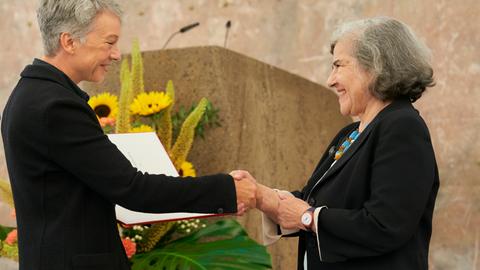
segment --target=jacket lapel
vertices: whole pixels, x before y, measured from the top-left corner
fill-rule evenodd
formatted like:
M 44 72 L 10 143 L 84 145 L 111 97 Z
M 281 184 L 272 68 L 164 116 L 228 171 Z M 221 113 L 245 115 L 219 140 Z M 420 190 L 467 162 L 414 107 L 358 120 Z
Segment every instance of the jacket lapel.
M 396 110 L 410 107 L 411 109 L 412 105 L 408 99 L 400 98 L 389 105 L 382 110 L 367 127 L 360 135 L 357 139 L 337 162 L 331 167 L 322 175 L 313 175 L 317 178 L 316 182 L 308 193 L 307 197 L 316 189 L 318 188 L 331 178 L 332 175 L 343 167 L 351 158 L 362 146 L 367 139 L 374 128 L 381 119 L 390 112 Z M 342 141 L 340 144 L 344 142 Z
M 323 175 L 317 176 L 316 182 L 308 193 L 307 197 L 309 197 L 311 193 L 322 185 L 329 180 L 330 176 L 334 174 L 336 171 L 340 170 L 351 157 L 360 149 L 362 145 L 367 139 L 372 129 L 373 121 L 360 135 L 357 139 L 349 148 L 337 162 L 326 171 Z
M 359 136 L 357 139 L 349 148 L 343 155 L 327 172 L 324 176 L 324 179 L 326 179 L 337 171 L 344 166 L 347 161 L 360 149 L 362 145 L 367 139 L 373 127 L 376 123 L 372 122 Z

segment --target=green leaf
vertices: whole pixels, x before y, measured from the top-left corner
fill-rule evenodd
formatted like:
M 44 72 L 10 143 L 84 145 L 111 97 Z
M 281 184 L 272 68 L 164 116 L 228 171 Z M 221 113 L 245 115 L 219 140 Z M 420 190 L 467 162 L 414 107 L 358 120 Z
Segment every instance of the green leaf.
M 135 255 L 132 259 L 132 270 L 152 270 L 163 269 L 167 270 L 186 269 L 227 269 L 235 270 L 248 269 L 252 270 L 259 269 L 268 269 L 272 268 L 270 256 L 264 246 L 260 245 L 251 239 L 239 223 L 234 220 L 220 220 L 193 234 L 169 243 L 161 248 L 155 249 L 148 253 L 140 254 Z
M 216 127 L 220 127 L 219 109 L 215 108 L 209 100 L 206 106 L 205 111 L 195 129 L 195 137 L 200 137 L 204 140 L 204 133 L 207 128 Z M 188 116 L 195 108 L 197 106 L 193 105 L 187 110 L 184 106 L 180 106 L 178 112 L 172 115 L 173 135 L 174 138 L 178 136 L 181 126 L 184 121 Z
M 5 240 L 8 234 L 9 233 L 16 228 L 8 227 L 7 227 L 0 225 L 0 240 Z

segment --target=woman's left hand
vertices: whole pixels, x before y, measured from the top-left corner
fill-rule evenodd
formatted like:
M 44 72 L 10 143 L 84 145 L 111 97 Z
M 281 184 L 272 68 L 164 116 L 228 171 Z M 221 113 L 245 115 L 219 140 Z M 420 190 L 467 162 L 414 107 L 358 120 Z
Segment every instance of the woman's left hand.
M 285 229 L 298 229 L 307 230 L 301 222 L 301 217 L 306 210 L 310 207 L 306 202 L 295 197 L 282 194 L 279 194 L 280 202 L 278 212 L 278 221 L 280 226 Z

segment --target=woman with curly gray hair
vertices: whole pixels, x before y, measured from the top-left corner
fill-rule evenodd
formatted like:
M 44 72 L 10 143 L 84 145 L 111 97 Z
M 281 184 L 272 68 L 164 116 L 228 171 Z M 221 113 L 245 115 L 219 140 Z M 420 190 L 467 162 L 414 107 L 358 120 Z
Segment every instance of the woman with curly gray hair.
M 382 17 L 351 22 L 343 25 L 335 32 L 331 48 L 333 56 L 332 71 L 326 83 L 338 94 L 340 111 L 343 115 L 355 117 L 360 121 L 351 124 L 342 129 L 331 142 L 304 188 L 294 192 L 278 191 L 260 185 L 257 197 L 257 206 L 264 214 L 264 235 L 267 243 L 272 243 L 283 236 L 299 236 L 298 269 L 311 269 L 346 270 L 351 269 L 386 270 L 427 270 L 429 243 L 432 230 L 432 216 L 439 183 L 438 171 L 428 129 L 422 118 L 411 104 L 421 97 L 426 88 L 433 86 L 433 72 L 429 62 L 429 52 L 405 24 L 394 19 Z

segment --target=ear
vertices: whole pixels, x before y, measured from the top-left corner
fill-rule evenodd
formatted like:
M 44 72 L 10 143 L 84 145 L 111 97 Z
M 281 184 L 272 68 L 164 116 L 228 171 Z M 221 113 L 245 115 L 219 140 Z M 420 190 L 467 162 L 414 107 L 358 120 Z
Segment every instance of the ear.
M 69 54 L 73 54 L 74 53 L 77 46 L 77 42 L 72 36 L 70 33 L 62 32 L 60 35 L 60 40 L 59 38 L 60 46 L 61 48 Z

